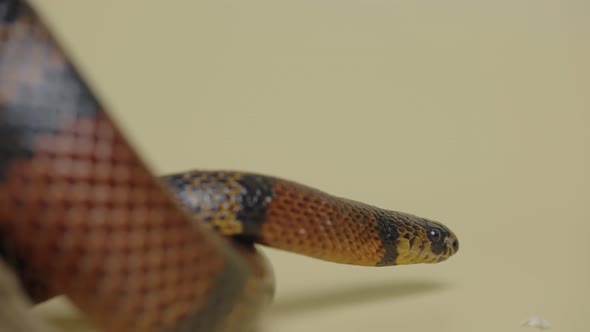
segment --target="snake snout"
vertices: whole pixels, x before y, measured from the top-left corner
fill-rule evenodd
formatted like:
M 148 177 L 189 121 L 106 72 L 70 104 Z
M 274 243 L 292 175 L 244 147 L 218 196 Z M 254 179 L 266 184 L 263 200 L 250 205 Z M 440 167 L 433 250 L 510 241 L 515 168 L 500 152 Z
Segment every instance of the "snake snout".
M 441 253 L 439 257 L 439 262 L 446 260 L 455 254 L 456 254 L 459 248 L 459 244 L 458 239 L 455 234 L 451 231 L 447 229 L 446 235 L 443 241 L 443 245 L 444 249 Z
M 453 254 L 458 252 L 459 248 L 459 243 L 457 237 L 452 233 L 451 232 L 452 238 L 449 238 L 449 243 L 451 243 L 451 247 L 453 252 Z
M 459 248 L 459 242 L 457 236 L 449 228 L 438 222 L 430 220 L 425 220 L 426 229 L 426 233 L 430 243 L 430 250 L 439 258 L 434 262 L 441 262 L 456 254 Z

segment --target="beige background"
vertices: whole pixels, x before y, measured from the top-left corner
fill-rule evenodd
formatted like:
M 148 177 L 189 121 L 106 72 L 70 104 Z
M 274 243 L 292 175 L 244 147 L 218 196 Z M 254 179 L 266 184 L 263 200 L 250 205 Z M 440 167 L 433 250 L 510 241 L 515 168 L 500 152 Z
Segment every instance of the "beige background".
M 159 174 L 191 168 L 229 168 L 262 172 L 299 181 L 342 196 L 441 220 L 457 232 L 461 246 L 459 254 L 443 264 L 380 268 L 361 268 L 327 263 L 273 250 L 266 250 L 277 272 L 278 294 L 262 331 L 440 331 L 520 331 L 520 320 L 537 313 L 550 321 L 555 332 L 585 331 L 590 311 L 590 132 L 590 2 L 583 0 L 422 1 L 344 0 L 99 1 L 36 0 L 61 37 L 138 148 Z M 57 300 L 40 307 L 37 312 L 58 325 L 74 327 L 82 323 Z

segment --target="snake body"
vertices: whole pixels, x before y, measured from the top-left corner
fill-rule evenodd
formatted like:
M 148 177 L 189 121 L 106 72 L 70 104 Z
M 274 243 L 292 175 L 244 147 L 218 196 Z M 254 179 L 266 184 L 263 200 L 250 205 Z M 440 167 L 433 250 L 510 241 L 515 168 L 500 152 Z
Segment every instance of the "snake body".
M 275 284 L 270 266 L 255 247 L 257 243 L 337 263 L 376 266 L 441 262 L 458 251 L 456 235 L 441 223 L 405 213 L 383 209 L 332 195 L 295 182 L 266 175 L 231 171 L 193 170 L 155 177 L 102 106 L 51 34 L 41 18 L 25 0 L 0 0 L 0 254 L 15 271 L 26 293 L 34 303 L 63 293 L 98 326 L 106 331 L 249 331 L 272 298 Z

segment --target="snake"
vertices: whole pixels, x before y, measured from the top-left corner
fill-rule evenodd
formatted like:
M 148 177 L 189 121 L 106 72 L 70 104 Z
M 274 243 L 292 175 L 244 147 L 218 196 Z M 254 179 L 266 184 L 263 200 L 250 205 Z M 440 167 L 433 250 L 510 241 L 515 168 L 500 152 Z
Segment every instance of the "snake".
M 166 331 L 175 332 L 250 331 L 262 317 L 274 297 L 275 282 L 271 264 L 260 249 L 260 245 L 335 263 L 377 267 L 442 262 L 458 252 L 458 237 L 442 223 L 403 212 L 385 209 L 334 195 L 297 182 L 273 176 L 242 171 L 189 169 L 166 175 L 155 175 L 82 75 L 34 6 L 23 0 L 0 0 L 0 257 L 16 275 L 26 297 L 34 304 L 64 294 L 102 331 Z

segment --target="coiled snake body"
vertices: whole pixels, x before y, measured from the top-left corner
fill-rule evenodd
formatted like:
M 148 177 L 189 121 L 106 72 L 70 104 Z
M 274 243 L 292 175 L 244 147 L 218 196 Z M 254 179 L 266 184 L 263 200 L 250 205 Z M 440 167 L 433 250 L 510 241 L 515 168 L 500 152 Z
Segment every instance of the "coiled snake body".
M 438 222 L 337 197 L 297 183 L 265 175 L 227 171 L 190 171 L 155 178 L 101 106 L 34 10 L 23 0 L 0 0 L 0 243 L 2 258 L 13 267 L 28 295 L 36 302 L 64 293 L 98 326 L 107 331 L 248 331 L 274 294 L 272 273 L 265 259 L 255 250 L 254 242 L 333 262 L 373 266 L 441 262 L 458 251 L 457 238 L 448 228 Z

